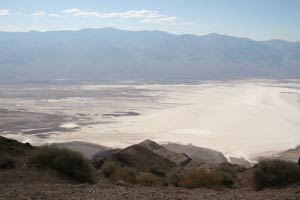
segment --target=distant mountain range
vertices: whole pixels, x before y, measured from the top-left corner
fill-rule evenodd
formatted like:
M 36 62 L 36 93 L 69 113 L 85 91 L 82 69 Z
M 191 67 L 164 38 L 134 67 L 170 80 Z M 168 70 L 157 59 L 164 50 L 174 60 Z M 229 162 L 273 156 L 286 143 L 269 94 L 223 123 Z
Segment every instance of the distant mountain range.
M 248 39 L 216 34 L 211 34 L 202 36 L 190 35 L 178 35 L 157 31 L 126 31 L 109 28 L 101 29 L 84 29 L 79 31 L 19 32 L 0 32 L 0 82 L 11 81 L 67 79 L 84 80 L 157 80 L 166 81 L 222 79 L 243 78 L 300 78 L 300 42 L 289 42 L 281 40 L 255 41 Z

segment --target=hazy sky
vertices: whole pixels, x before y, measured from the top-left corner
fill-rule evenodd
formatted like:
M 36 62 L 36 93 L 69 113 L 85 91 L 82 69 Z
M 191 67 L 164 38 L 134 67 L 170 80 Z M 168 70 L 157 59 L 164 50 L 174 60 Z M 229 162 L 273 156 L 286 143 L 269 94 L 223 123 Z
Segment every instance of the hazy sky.
M 217 33 L 251 38 L 257 40 L 278 39 L 282 39 L 294 41 L 300 41 L 300 0 L 0 0 L 0 31 L 54 30 L 91 28 L 112 27 L 129 30 L 152 30 L 156 29 L 178 34 L 187 33 L 202 35 L 210 33 Z

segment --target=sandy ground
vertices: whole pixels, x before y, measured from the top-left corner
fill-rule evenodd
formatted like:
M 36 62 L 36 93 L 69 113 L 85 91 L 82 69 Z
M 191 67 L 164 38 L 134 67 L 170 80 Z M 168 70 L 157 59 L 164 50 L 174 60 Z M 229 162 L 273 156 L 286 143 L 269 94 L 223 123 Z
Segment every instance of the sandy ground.
M 50 142 L 60 142 L 77 140 L 92 142 L 114 147 L 123 147 L 147 139 L 151 139 L 160 142 L 172 141 L 216 149 L 228 155 L 249 157 L 263 153 L 273 152 L 293 147 L 300 143 L 300 81 L 281 82 L 271 81 L 232 81 L 230 82 L 210 82 L 192 85 L 161 85 L 157 84 L 113 85 L 94 84 L 72 85 L 50 85 L 0 86 L 0 108 L 55 115 L 68 116 L 71 121 L 63 122 L 58 127 L 72 129 L 72 131 L 61 131 L 54 129 L 45 137 L 39 137 L 35 134 L 25 134 L 22 129 L 11 132 L 2 129 L 2 133 L 7 137 L 38 144 Z M 124 115 L 115 117 L 111 115 L 117 112 L 135 112 L 139 115 L 128 116 Z M 23 129 L 31 130 L 30 124 Z

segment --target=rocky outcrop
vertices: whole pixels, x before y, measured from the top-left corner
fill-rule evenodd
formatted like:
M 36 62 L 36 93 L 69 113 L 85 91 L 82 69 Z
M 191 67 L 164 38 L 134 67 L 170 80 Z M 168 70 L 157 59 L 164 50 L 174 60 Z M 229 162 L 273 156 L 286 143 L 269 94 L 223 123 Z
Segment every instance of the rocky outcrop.
M 177 166 L 175 163 L 163 157 L 156 154 L 150 150 L 141 145 L 137 144 L 138 145 L 133 145 L 126 148 L 106 158 L 106 160 L 111 160 L 115 162 L 116 162 L 122 166 L 125 166 L 135 168 L 142 172 L 150 172 L 154 174 L 160 175 L 164 175 L 176 168 Z
M 138 144 L 144 147 L 158 155 L 163 157 L 175 163 L 179 166 L 183 167 L 187 165 L 187 164 L 191 162 L 192 158 L 187 155 L 188 154 L 183 153 L 179 153 L 172 151 L 171 151 L 164 147 L 150 140 L 146 140 Z
M 211 149 L 194 146 L 190 144 L 189 145 L 185 145 L 174 143 L 166 143 L 168 144 L 163 144 L 162 146 L 171 151 L 179 153 L 184 153 L 192 158 L 192 159 L 204 162 L 211 163 L 219 163 L 228 162 L 224 155 L 222 153 Z

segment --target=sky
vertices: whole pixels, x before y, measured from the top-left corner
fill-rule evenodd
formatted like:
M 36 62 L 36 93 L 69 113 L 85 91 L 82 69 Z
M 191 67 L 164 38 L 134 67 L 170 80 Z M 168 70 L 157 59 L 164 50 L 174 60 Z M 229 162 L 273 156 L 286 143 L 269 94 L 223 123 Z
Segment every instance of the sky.
M 158 30 L 165 31 L 176 34 L 190 34 L 203 35 L 211 33 L 216 33 L 241 37 L 245 37 L 257 40 L 282 39 L 290 41 L 300 41 L 300 0 L 0 0 L 0 31 L 5 31 L 14 32 L 35 30 L 39 31 L 56 30 L 77 30 L 85 28 L 95 28 L 112 27 L 127 30 Z

